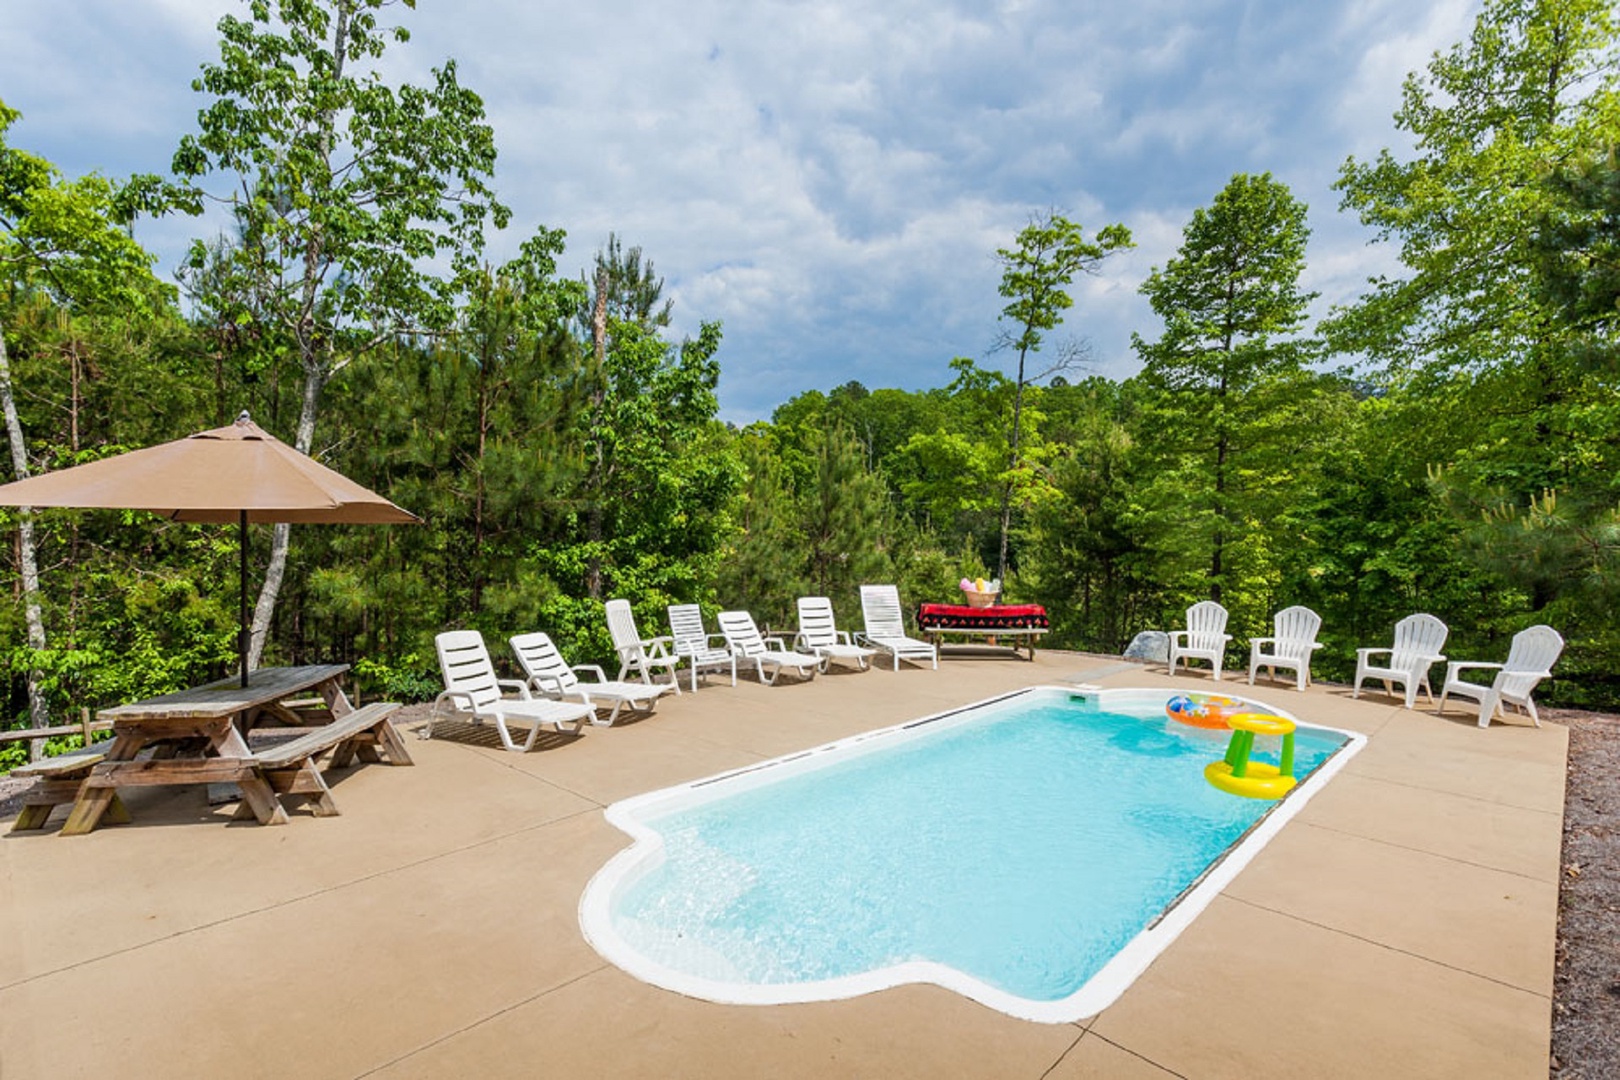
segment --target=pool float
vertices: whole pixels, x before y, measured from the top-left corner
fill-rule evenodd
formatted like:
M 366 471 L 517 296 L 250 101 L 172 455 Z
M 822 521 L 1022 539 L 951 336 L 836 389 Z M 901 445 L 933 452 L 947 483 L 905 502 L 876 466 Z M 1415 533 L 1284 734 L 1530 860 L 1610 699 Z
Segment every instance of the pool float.
M 1228 715 L 1225 722 L 1233 731 L 1224 760 L 1207 764 L 1204 770 L 1205 779 L 1218 790 L 1241 797 L 1273 800 L 1282 798 L 1297 782 L 1293 774 L 1295 724 L 1286 718 L 1249 712 Z M 1255 735 L 1280 736 L 1282 743 L 1279 766 L 1250 761 Z
M 1170 698 L 1166 703 L 1165 709 L 1169 718 L 1189 726 L 1215 730 L 1224 730 L 1228 729 L 1227 718 L 1232 715 L 1248 711 L 1250 707 L 1232 698 L 1200 694 L 1196 695 L 1178 695 Z

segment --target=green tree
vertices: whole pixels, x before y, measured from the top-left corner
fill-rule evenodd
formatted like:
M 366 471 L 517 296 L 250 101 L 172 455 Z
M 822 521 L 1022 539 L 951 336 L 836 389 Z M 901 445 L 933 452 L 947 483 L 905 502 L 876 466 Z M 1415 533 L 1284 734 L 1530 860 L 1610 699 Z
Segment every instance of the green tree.
M 1538 363 L 1561 347 L 1563 325 L 1538 298 L 1532 223 L 1553 210 L 1561 195 L 1541 181 L 1552 169 L 1607 151 L 1620 121 L 1615 14 L 1610 0 L 1487 0 L 1467 40 L 1432 60 L 1424 73 L 1408 75 L 1395 122 L 1415 143 L 1415 158 L 1403 161 L 1385 149 L 1372 162 L 1346 161 L 1338 181 L 1344 209 L 1356 212 L 1380 241 L 1397 243 L 1405 275 L 1373 278 L 1368 294 L 1323 326 L 1339 352 L 1365 355 L 1399 373 Z
M 453 60 L 434 70 L 432 86 L 388 86 L 376 66 L 389 42 L 408 41 L 407 31 L 378 24 L 386 0 L 251 0 L 247 21 L 228 15 L 219 21 L 220 61 L 206 65 L 192 87 L 213 99 L 199 115 L 200 133 L 184 137 L 174 157 L 173 172 L 188 181 L 223 172 L 233 178 L 229 193 L 219 197 L 239 222 L 242 240 L 231 249 L 232 272 L 251 283 L 263 306 L 256 313 L 295 344 L 303 381 L 294 446 L 310 452 L 323 390 L 344 365 L 403 334 L 443 328 L 451 317 L 454 284 L 423 269 L 428 260 L 447 255 L 459 274 L 476 271 L 486 221 L 504 227 L 509 215 L 488 188 L 497 150 L 479 96 L 459 85 Z M 258 663 L 284 577 L 290 530 L 282 524 L 274 529 L 270 561 L 254 615 L 249 665 Z M 195 269 L 209 262 L 207 245 L 197 243 L 189 260 Z
M 1156 393 L 1144 418 L 1162 455 L 1150 504 L 1159 507 L 1161 541 L 1168 549 L 1201 554 L 1210 597 L 1220 601 L 1234 577 L 1265 575 L 1265 553 L 1277 511 L 1287 503 L 1280 490 L 1292 475 L 1289 452 L 1303 447 L 1299 402 L 1310 393 L 1304 367 L 1312 346 L 1299 336 L 1312 295 L 1299 288 L 1307 240 L 1306 207 L 1269 175 L 1238 175 L 1217 195 L 1211 207 L 1194 211 L 1178 255 L 1152 274 L 1140 289 L 1166 325 L 1161 338 L 1150 343 L 1135 335 L 1134 344 L 1145 365 L 1140 379 Z
M 1015 248 L 997 250 L 997 260 L 1004 270 L 998 293 L 1009 302 L 1001 312 L 1007 328 L 1001 344 L 1017 353 L 1017 372 L 1008 440 L 1008 477 L 1002 488 L 998 577 L 1007 578 L 1008 546 L 1015 481 L 1020 465 L 1021 426 L 1028 358 L 1041 349 L 1046 333 L 1056 328 L 1073 302 L 1067 290 L 1077 273 L 1094 273 L 1109 254 L 1133 246 L 1129 230 L 1119 223 L 1104 226 L 1093 241 L 1085 239 L 1083 227 L 1054 212 L 1032 221 L 1017 235 Z
M 815 451 L 815 481 L 802 499 L 801 518 L 808 554 L 807 581 L 817 594 L 832 598 L 837 607 L 856 594 L 859 585 L 877 580 L 886 568 L 883 539 L 886 531 L 887 501 L 882 481 L 868 470 L 860 444 L 850 429 L 839 424 L 823 432 Z
M 150 274 L 152 259 L 125 231 L 151 181 L 143 177 L 123 187 L 94 174 L 69 182 L 45 159 L 10 146 L 5 136 L 21 115 L 0 101 L 0 265 L 15 290 L 47 294 L 59 303 L 86 309 L 120 306 L 139 311 L 162 305 L 167 299 Z M 47 645 L 32 513 L 25 508 L 18 516 L 18 550 L 28 649 L 38 652 Z M 27 441 L 17 410 L 4 320 L 0 318 L 0 409 L 6 428 L 12 468 L 17 480 L 29 476 Z M 46 727 L 49 709 L 37 666 L 27 664 L 30 724 Z

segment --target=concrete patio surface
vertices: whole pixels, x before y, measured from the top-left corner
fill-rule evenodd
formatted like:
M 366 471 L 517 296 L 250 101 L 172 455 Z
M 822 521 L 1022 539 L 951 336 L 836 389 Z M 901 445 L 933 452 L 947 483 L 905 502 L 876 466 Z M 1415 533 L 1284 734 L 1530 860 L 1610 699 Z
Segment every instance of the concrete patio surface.
M 231 806 L 208 808 L 197 789 L 139 789 L 126 798 L 134 823 L 63 839 L 61 808 L 43 833 L 8 834 L 0 846 L 0 1080 L 88 1077 L 1007 1077 L 1543 1077 L 1547 1076 L 1567 733 L 1562 727 L 1476 726 L 1470 713 L 1408 711 L 1380 692 L 1352 701 L 1347 687 L 1261 683 L 1252 693 L 1308 721 L 1365 732 L 1371 741 L 1110 1008 L 1086 1022 L 1052 1025 L 1015 1020 L 937 987 L 912 985 L 840 1002 L 768 1007 L 716 1006 L 643 984 L 602 960 L 580 935 L 576 905 L 589 877 L 628 839 L 604 821 L 602 807 L 617 800 L 1035 684 L 1074 681 L 1201 690 L 1241 688 L 1242 678 L 1176 677 L 1101 657 L 1041 650 L 1034 663 L 950 649 L 939 670 L 906 666 L 767 686 L 712 677 L 698 693 L 664 697 L 655 714 L 575 738 L 546 738 L 527 756 L 502 752 L 489 731 L 448 724 L 432 742 L 407 737 L 415 768 L 365 766 L 329 775 L 343 816 L 321 819 L 296 811 L 285 828 L 230 822 Z

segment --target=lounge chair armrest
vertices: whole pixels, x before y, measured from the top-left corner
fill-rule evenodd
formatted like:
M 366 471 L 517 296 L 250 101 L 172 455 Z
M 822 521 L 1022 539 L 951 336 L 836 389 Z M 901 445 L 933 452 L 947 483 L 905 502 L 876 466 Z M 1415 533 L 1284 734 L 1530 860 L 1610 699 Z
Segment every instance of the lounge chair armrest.
M 559 677 L 542 675 L 537 674 L 531 678 L 530 685 L 541 692 L 546 693 L 554 691 L 559 693 L 563 690 L 562 681 Z
M 605 673 L 601 666 L 593 664 L 582 664 L 571 667 L 576 674 L 581 673 L 593 673 L 598 682 L 607 682 Z
M 471 695 L 464 691 L 448 689 L 441 692 L 435 699 L 432 710 L 436 715 L 440 705 L 448 701 L 460 708 L 471 710 L 474 705 Z
M 638 644 L 650 657 L 661 658 L 671 655 L 669 651 L 673 646 L 673 638 L 669 636 L 661 636 L 643 640 Z
M 772 636 L 763 640 L 768 648 L 773 647 L 778 651 L 786 652 L 788 650 L 782 637 L 778 636 Z
M 851 638 L 850 632 L 846 630 L 836 631 L 837 637 L 846 645 L 850 645 L 854 644 Z
M 519 680 L 497 679 L 497 686 L 506 689 L 516 689 L 521 700 L 530 700 L 531 696 L 529 692 L 527 683 Z

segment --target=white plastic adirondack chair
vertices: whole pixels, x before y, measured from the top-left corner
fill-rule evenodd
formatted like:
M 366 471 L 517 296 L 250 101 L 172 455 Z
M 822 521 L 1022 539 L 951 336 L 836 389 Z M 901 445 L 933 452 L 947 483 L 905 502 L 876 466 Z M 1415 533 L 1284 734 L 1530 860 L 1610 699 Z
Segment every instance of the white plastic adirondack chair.
M 1530 694 L 1541 680 L 1550 677 L 1552 667 L 1562 652 L 1565 642 L 1557 631 L 1547 625 L 1536 625 L 1514 634 L 1506 663 L 1449 662 L 1437 712 L 1443 712 L 1448 695 L 1457 695 L 1480 701 L 1478 726 L 1487 728 L 1500 707 L 1506 704 L 1516 705 L 1530 716 L 1535 726 L 1539 727 L 1539 716 Z M 1497 671 L 1489 687 L 1461 679 L 1461 672 L 1468 669 L 1487 669 Z
M 509 751 L 525 752 L 532 748 L 543 724 L 549 724 L 559 731 L 579 731 L 582 722 L 592 717 L 594 710 L 583 704 L 531 698 L 523 681 L 498 679 L 481 635 L 476 631 L 452 631 L 436 635 L 436 648 L 446 689 L 436 699 L 427 724 L 421 731 L 421 738 L 431 738 L 435 721 L 439 719 L 442 705 L 450 705 L 455 712 L 467 715 L 474 725 L 489 721 L 494 724 L 504 747 Z M 532 724 L 527 740 L 519 746 L 512 738 L 508 726 L 510 719 Z M 518 692 L 518 699 L 507 699 L 502 691 L 508 688 Z
M 1275 680 L 1277 667 L 1293 669 L 1296 674 L 1296 688 L 1302 692 L 1310 683 L 1309 669 L 1313 651 L 1323 646 L 1315 640 L 1322 618 L 1308 607 L 1292 606 L 1274 614 L 1274 636 L 1251 639 L 1248 683 L 1254 685 L 1257 669 L 1266 667 L 1271 678 Z
M 1445 660 L 1442 650 L 1449 631 L 1441 620 L 1429 614 L 1419 613 L 1404 618 L 1396 624 L 1394 642 L 1391 648 L 1362 648 L 1357 650 L 1357 664 L 1352 697 L 1357 698 L 1364 679 L 1372 678 L 1382 680 L 1386 693 L 1393 694 L 1392 682 L 1403 684 L 1405 708 L 1413 708 L 1419 687 L 1433 700 L 1428 673 L 1433 663 Z M 1388 666 L 1377 666 L 1371 663 L 1372 654 L 1389 653 L 1390 657 Z
M 622 681 L 630 670 L 636 670 L 644 684 L 653 685 L 652 673 L 655 669 L 669 672 L 670 684 L 680 693 L 676 669 L 680 659 L 670 653 L 672 639 L 666 636 L 649 639 L 641 638 L 636 628 L 630 602 L 623 599 L 611 599 L 606 602 L 605 611 L 610 636 L 621 661 L 621 665 L 617 678 Z
M 794 647 L 816 654 L 821 659 L 821 670 L 825 672 L 833 660 L 853 660 L 859 670 L 865 670 L 876 650 L 853 644 L 849 632 L 837 630 L 831 599 L 824 597 L 800 597 L 797 602 L 799 629 L 794 641 Z
M 611 727 L 624 705 L 650 710 L 663 693 L 673 688 L 669 683 L 652 684 L 609 680 L 599 665 L 569 665 L 546 633 L 537 632 L 510 637 L 509 642 L 533 690 L 560 700 L 577 699 L 593 710 L 592 723 Z M 611 711 L 604 722 L 594 711 L 603 704 L 611 704 Z M 596 681 L 592 683 L 581 681 L 578 672 L 594 673 Z
M 745 611 L 724 611 L 719 614 L 719 624 L 733 656 L 745 662 L 754 661 L 760 682 L 765 685 L 772 685 L 776 676 L 785 668 L 792 668 L 801 677 L 813 678 L 822 663 L 817 655 L 786 650 L 780 638 L 763 639 L 751 614 Z
M 699 674 L 704 670 L 721 670 L 730 667 L 732 685 L 736 686 L 736 658 L 729 649 L 715 646 L 712 637 L 705 630 L 699 605 L 695 604 L 669 605 L 667 609 L 671 632 L 673 652 L 678 659 L 686 659 L 690 665 L 692 690 L 697 691 Z
M 865 627 L 864 633 L 857 635 L 857 641 L 863 641 L 878 650 L 890 653 L 893 658 L 893 668 L 897 670 L 901 659 L 929 659 L 934 669 L 938 668 L 938 650 L 927 642 L 912 638 L 906 635 L 897 586 L 889 585 L 862 585 L 860 589 Z
M 1228 611 L 1216 601 L 1208 600 L 1194 604 L 1186 612 L 1187 629 L 1170 632 L 1167 662 L 1169 674 L 1174 675 L 1178 661 L 1185 662 L 1191 659 L 1205 659 L 1212 664 L 1214 680 L 1219 682 L 1226 643 L 1231 640 L 1231 635 L 1225 633 Z

